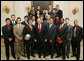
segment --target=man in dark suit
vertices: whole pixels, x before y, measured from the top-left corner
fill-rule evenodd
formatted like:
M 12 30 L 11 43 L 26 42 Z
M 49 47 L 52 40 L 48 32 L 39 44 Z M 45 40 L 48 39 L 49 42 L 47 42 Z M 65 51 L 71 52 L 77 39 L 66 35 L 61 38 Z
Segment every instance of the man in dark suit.
M 56 5 L 56 15 L 60 16 L 59 17 L 60 20 L 63 16 L 63 14 L 62 10 L 59 9 L 59 5 Z
M 55 16 L 54 24 L 57 26 L 61 24 L 60 20 L 58 15 Z
M 51 3 L 49 6 L 48 13 L 51 14 L 52 14 L 52 8 Z
M 72 57 L 75 56 L 77 61 L 78 59 L 79 61 L 80 55 L 80 43 L 82 39 L 82 32 L 83 32 L 81 27 L 78 25 L 78 21 L 76 20 L 74 20 L 74 25 L 72 31 L 73 31 L 72 36 L 72 41 L 71 42 L 72 46 L 72 50 L 73 54 Z
M 39 58 L 41 58 L 42 52 L 43 54 L 46 53 L 42 51 L 44 51 L 43 48 L 44 50 L 43 46 L 44 48 L 43 44 L 44 46 L 43 42 L 45 38 L 45 34 L 46 30 L 45 32 L 45 26 L 41 23 L 41 19 L 39 17 L 37 20 L 37 24 L 38 23 L 35 27 L 36 38 L 37 40 L 36 41 L 38 49 Z
M 27 54 L 27 58 L 30 59 L 30 53 L 31 53 L 32 56 L 35 57 L 34 52 L 34 46 L 35 34 L 35 30 L 33 25 L 32 24 L 33 20 L 32 22 L 32 19 L 29 19 L 29 25 L 25 26 L 24 30 L 23 31 L 23 38 L 26 42 L 26 46 Z M 30 38 L 26 38 L 24 37 L 28 34 L 30 34 L 31 38 L 29 39 Z M 31 51 L 30 51 L 30 47 L 31 47 Z
M 15 15 L 11 15 L 11 25 L 13 25 L 13 26 L 17 24 L 17 21 L 15 19 Z
M 66 37 L 65 46 L 66 54 L 67 58 L 69 58 L 70 46 L 72 38 L 72 25 L 69 24 L 69 18 L 66 18 L 65 21 L 65 23 L 68 27 L 68 32 Z
M 10 25 L 11 20 L 8 18 L 6 18 L 5 22 L 6 20 L 6 25 L 2 27 L 2 31 L 4 39 L 5 47 L 6 53 L 6 57 L 8 61 L 10 56 L 8 55 L 10 55 L 9 52 L 9 45 L 11 48 L 11 50 L 13 58 L 15 58 L 14 45 L 14 38 L 13 31 L 13 27 L 14 26 Z
M 41 6 L 39 5 L 38 4 L 37 9 L 35 13 L 38 11 L 40 12 L 40 15 L 43 14 L 42 9 L 41 11 Z
M 51 18 L 49 21 L 49 25 L 47 27 L 47 31 L 46 31 L 47 33 L 46 37 L 47 35 L 47 40 L 44 41 L 47 42 L 48 42 L 48 46 L 49 52 L 51 56 L 51 58 L 53 58 L 54 52 L 54 43 L 56 35 L 56 29 L 57 31 L 56 26 L 55 24 L 54 26 L 54 20 Z
M 29 17 L 33 17 L 31 16 L 35 15 L 34 5 L 33 7 L 32 5 L 30 12 L 29 13 Z
M 52 17 L 55 22 L 56 11 L 55 8 L 53 8 L 51 16 L 51 19 Z
M 26 16 L 25 15 L 24 20 L 21 24 L 25 25 L 26 26 L 30 25 L 28 23 L 28 16 Z M 26 53 L 26 42 L 24 40 L 24 54 L 25 52 L 24 57 L 27 55 L 25 55 Z
M 65 60 L 65 43 L 67 32 L 68 27 L 64 24 L 64 18 L 61 18 L 60 22 L 61 20 L 61 24 L 57 26 L 57 40 L 56 38 L 57 46 L 57 56 L 54 58 L 57 58 L 61 56 L 62 54 L 62 59 Z
M 28 24 L 28 16 L 25 16 L 24 18 L 25 22 L 24 20 L 21 24 L 25 25 L 26 27 Z
M 40 13 L 39 9 L 36 13 L 35 18 L 37 24 L 37 18 L 40 18 Z

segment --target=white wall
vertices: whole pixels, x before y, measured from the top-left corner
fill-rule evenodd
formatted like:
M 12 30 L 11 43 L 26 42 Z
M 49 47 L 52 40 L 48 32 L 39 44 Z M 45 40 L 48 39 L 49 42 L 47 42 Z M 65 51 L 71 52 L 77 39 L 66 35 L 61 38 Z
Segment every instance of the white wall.
M 1 34 L 2 36 L 2 25 L 3 27 L 6 23 L 5 24 L 5 20 L 8 16 L 10 18 L 12 16 L 10 15 L 14 13 L 14 10 L 13 1 L 1 1 Z M 9 8 L 10 9 L 10 13 L 8 14 L 5 13 L 2 9 L 6 4 Z
M 73 24 L 73 22 L 76 18 L 78 21 L 80 26 L 83 27 L 83 1 L 54 1 L 53 4 L 54 9 L 58 3 L 59 7 L 60 5 L 60 8 L 63 12 L 63 16 L 64 18 L 68 17 L 70 20 L 70 24 L 74 25 Z M 73 15 L 72 10 L 75 6 L 79 8 L 79 12 L 75 15 Z
M 25 11 L 26 7 L 31 7 L 31 1 L 1 1 L 1 36 L 2 34 L 2 26 L 5 25 L 5 18 L 9 17 L 10 18 L 13 13 L 14 15 L 15 13 L 16 17 L 21 17 L 22 21 L 24 20 L 24 16 L 27 15 L 27 11 L 26 10 Z M 63 16 L 64 18 L 68 17 L 70 20 L 70 22 L 73 26 L 73 20 L 76 19 L 79 21 L 79 25 L 83 27 L 83 2 L 81 1 L 53 1 L 53 7 L 56 7 L 57 3 L 60 7 L 60 8 L 63 12 Z M 2 10 L 2 9 L 6 4 L 10 9 L 10 13 L 8 14 L 4 13 Z M 76 5 L 79 9 L 79 12 L 75 15 L 72 14 L 72 10 Z

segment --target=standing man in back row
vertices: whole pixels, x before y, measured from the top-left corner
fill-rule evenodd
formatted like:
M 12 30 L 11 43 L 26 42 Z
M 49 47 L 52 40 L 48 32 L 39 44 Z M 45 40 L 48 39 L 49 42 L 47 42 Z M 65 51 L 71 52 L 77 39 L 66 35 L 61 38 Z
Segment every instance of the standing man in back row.
M 13 26 L 17 24 L 17 21 L 15 19 L 15 15 L 13 15 L 15 14 L 11 15 L 11 25 L 13 25 Z
M 78 20 L 74 20 L 74 25 L 72 29 L 73 33 L 72 34 L 72 41 L 71 39 L 72 49 L 73 54 L 72 57 L 74 57 L 75 56 L 77 61 L 78 60 L 80 59 L 80 43 L 82 39 L 82 31 L 83 33 L 82 29 L 78 24 Z
M 56 5 L 56 15 L 59 16 L 59 19 L 63 18 L 63 11 L 59 9 L 59 5 Z

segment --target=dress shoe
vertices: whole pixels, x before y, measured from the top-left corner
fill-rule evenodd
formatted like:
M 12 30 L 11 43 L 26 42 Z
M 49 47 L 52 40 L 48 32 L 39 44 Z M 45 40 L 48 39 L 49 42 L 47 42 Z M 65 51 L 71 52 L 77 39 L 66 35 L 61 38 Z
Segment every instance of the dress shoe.
M 9 60 L 9 58 L 6 59 Z
M 35 55 L 30 55 L 33 57 L 35 57 Z
M 50 57 L 53 58 L 53 56 Z
M 69 58 L 69 55 L 67 55 L 67 58 Z
M 44 54 L 43 58 L 47 57 L 45 56 Z
M 66 60 L 64 59 L 66 58 L 62 57 L 63 60 Z
M 40 58 L 41 58 L 40 54 L 39 57 Z
M 20 60 L 20 57 L 16 58 L 19 60 Z
M 30 57 L 28 57 L 26 58 L 30 59 Z
M 17 57 L 13 56 L 14 59 L 17 59 L 15 58 Z
M 71 57 L 75 57 L 77 55 L 71 55 Z
M 60 54 L 59 56 L 55 56 L 55 58 L 57 58 L 61 56 Z

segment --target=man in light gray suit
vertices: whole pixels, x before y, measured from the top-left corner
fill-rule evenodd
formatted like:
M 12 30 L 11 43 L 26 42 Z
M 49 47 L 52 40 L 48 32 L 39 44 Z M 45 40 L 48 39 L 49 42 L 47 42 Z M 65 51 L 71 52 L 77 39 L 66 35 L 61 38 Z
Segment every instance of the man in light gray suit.
M 14 26 L 13 30 L 15 37 L 15 51 L 16 57 L 19 61 L 20 57 L 20 55 L 23 55 L 24 53 L 24 46 L 22 33 L 24 28 L 24 25 L 21 24 L 21 20 L 19 16 L 17 19 L 17 25 Z
M 69 18 L 67 18 L 66 17 L 65 22 L 68 27 L 68 31 L 66 37 L 66 41 L 65 46 L 66 48 L 65 51 L 68 59 L 69 57 L 70 47 L 72 36 L 72 25 L 69 24 Z

